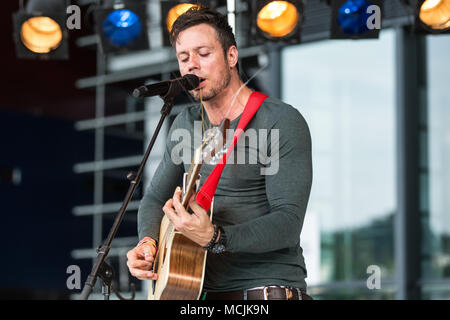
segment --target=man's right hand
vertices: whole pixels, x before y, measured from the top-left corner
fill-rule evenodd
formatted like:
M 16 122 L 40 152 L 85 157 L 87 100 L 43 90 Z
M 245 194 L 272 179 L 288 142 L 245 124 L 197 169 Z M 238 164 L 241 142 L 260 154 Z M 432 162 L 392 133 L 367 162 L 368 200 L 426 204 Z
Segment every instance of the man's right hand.
M 127 265 L 131 274 L 137 278 L 141 280 L 157 280 L 157 274 L 152 272 L 152 267 L 154 259 L 156 252 L 156 248 L 150 243 L 144 243 L 127 252 Z

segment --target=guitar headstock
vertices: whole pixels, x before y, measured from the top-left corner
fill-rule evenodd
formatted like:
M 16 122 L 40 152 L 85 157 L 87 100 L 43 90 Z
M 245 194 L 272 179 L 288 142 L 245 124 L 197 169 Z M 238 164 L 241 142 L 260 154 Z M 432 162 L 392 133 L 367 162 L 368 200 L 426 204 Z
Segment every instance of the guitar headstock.
M 199 163 L 210 162 L 212 158 L 217 158 L 222 156 L 224 151 L 224 147 L 227 139 L 226 132 L 229 127 L 230 121 L 226 117 L 221 123 L 218 127 L 214 127 L 209 130 L 205 131 L 205 136 L 200 147 L 197 148 L 194 155 L 194 162 Z

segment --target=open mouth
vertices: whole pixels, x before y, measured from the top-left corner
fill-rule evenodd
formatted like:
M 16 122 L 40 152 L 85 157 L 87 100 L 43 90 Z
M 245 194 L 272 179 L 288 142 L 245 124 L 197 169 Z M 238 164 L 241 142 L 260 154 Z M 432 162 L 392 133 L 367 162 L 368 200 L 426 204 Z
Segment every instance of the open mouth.
M 198 86 L 197 89 L 202 88 L 205 84 L 206 79 L 201 77 L 199 77 L 200 81 Z

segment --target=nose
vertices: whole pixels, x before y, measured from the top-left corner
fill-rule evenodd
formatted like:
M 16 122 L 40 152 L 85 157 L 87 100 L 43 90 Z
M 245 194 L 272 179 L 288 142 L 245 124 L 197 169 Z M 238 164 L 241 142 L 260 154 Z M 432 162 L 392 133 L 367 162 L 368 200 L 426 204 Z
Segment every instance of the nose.
M 199 60 L 197 56 L 195 55 L 191 55 L 189 59 L 187 67 L 189 72 L 190 73 L 195 70 L 199 70 L 200 69 Z

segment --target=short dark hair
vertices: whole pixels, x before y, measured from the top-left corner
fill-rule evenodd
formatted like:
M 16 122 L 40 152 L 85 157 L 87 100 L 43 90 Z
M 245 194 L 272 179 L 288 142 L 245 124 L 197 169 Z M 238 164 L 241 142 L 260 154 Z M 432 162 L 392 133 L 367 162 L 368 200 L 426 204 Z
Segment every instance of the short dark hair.
M 219 42 L 220 42 L 225 54 L 232 45 L 236 46 L 236 41 L 232 29 L 228 23 L 226 16 L 221 14 L 218 12 L 202 6 L 194 6 L 177 18 L 172 27 L 170 34 L 170 39 L 171 45 L 175 48 L 176 43 L 179 33 L 188 28 L 205 23 L 213 27 L 217 33 Z

